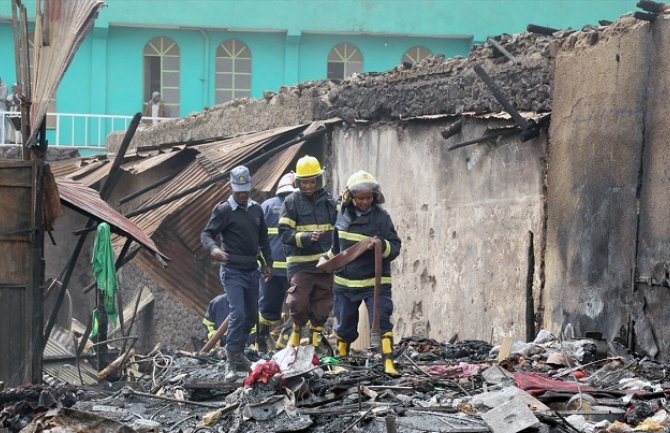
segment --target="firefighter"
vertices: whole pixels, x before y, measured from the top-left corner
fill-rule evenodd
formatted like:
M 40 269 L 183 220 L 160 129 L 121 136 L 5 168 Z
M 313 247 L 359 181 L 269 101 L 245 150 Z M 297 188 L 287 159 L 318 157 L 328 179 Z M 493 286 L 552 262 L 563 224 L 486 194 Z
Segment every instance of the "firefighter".
M 299 159 L 296 166 L 296 182 L 299 190 L 291 194 L 285 199 L 279 224 L 279 232 L 287 257 L 287 272 L 290 284 L 287 294 L 286 301 L 293 324 L 292 330 L 288 343 L 295 348 L 299 345 L 301 329 L 310 321 L 310 341 L 316 348 L 321 344 L 323 327 L 330 313 L 333 303 L 332 288 L 333 274 L 316 270 L 316 265 L 323 254 L 329 250 L 332 237 L 332 230 L 337 215 L 336 204 L 331 195 L 325 190 L 324 175 L 319 161 L 314 157 L 308 155 Z
M 210 301 L 205 315 L 202 322 L 207 332 L 207 340 L 211 339 L 229 314 L 230 310 L 226 293 L 217 296 Z M 226 335 L 224 334 L 217 344 L 223 347 L 225 346 Z
M 372 175 L 364 171 L 358 171 L 348 178 L 341 200 L 341 206 L 335 226 L 331 250 L 327 254 L 328 259 L 362 240 L 374 236 L 381 241 L 382 251 L 382 274 L 379 301 L 380 329 L 382 334 L 381 349 L 384 362 L 384 371 L 391 375 L 400 375 L 393 365 L 393 326 L 390 320 L 393 310 L 391 278 L 391 263 L 400 253 L 401 241 L 397 234 L 390 216 L 380 205 L 385 201 L 379 184 Z M 358 337 L 357 327 L 359 318 L 358 312 L 361 301 L 364 301 L 369 312 L 374 311 L 374 291 L 375 269 L 374 251 L 372 248 L 334 274 L 334 312 L 337 322 L 335 329 L 337 340 L 337 352 L 339 356 L 347 356 L 351 345 Z M 369 314 L 369 319 L 372 324 L 373 315 Z
M 287 275 L 287 264 L 283 244 L 278 234 L 278 223 L 281 215 L 282 207 L 286 197 L 297 189 L 294 187 L 295 179 L 295 174 L 291 172 L 283 175 L 277 186 L 275 196 L 265 201 L 261 205 L 264 212 L 272 252 L 273 266 L 272 278 L 267 282 L 261 279 L 260 286 L 259 310 L 256 337 L 256 350 L 260 353 L 267 352 L 267 340 L 269 336 L 271 327 L 281 319 L 282 306 L 289 286 Z M 281 347 L 283 343 L 279 342 L 278 346 Z
M 209 251 L 212 258 L 221 263 L 220 277 L 227 296 L 230 309 L 230 318 L 225 346 L 227 358 L 225 381 L 234 381 L 240 373 L 250 365 L 242 353 L 250 331 L 255 323 L 258 313 L 259 280 L 260 276 L 257 262 L 259 251 L 264 259 L 264 276 L 267 281 L 272 277 L 272 258 L 265 219 L 260 205 L 250 198 L 251 178 L 249 171 L 245 166 L 237 166 L 230 171 L 230 183 L 233 193 L 227 200 L 216 205 L 208 223 L 201 233 L 201 243 Z M 220 234 L 222 242 L 221 247 L 215 239 Z

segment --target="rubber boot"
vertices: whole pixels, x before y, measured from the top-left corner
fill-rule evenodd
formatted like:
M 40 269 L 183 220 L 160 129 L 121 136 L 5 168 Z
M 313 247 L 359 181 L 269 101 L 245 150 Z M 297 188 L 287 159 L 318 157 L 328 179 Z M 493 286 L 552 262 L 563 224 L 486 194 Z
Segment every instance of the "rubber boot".
M 281 326 L 281 328 L 279 331 L 279 336 L 277 337 L 277 341 L 275 341 L 275 349 L 280 350 L 285 349 L 288 344 L 288 340 L 291 336 L 291 332 L 293 332 L 293 320 L 289 319 Z
M 310 342 L 315 348 L 319 348 L 322 340 L 323 338 L 323 326 L 311 326 L 310 329 Z
M 396 369 L 393 362 L 393 333 L 389 331 L 382 335 L 381 342 L 381 348 L 382 356 L 384 363 L 384 372 L 389 375 L 394 376 L 400 376 L 400 373 Z
M 344 357 L 349 356 L 350 348 L 350 343 L 345 341 L 338 338 L 337 339 L 337 356 L 340 357 Z
M 259 354 L 267 353 L 268 349 L 267 341 L 269 337 L 270 331 L 270 322 L 267 321 L 259 317 L 259 323 L 257 329 L 255 346 L 256 350 Z
M 296 347 L 300 346 L 301 332 L 301 327 L 298 325 L 294 323 L 292 326 L 292 330 L 288 343 L 289 346 Z
M 226 370 L 224 380 L 224 382 L 235 382 L 238 378 L 238 366 L 241 361 L 240 357 L 241 353 L 232 352 L 227 354 Z

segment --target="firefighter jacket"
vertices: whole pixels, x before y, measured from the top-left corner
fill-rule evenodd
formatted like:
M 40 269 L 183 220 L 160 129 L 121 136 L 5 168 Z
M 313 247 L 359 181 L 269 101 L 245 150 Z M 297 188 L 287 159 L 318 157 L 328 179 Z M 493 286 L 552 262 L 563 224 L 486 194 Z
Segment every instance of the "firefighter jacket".
M 338 215 L 333 234 L 332 248 L 326 255 L 330 258 L 360 241 L 370 237 L 376 236 L 382 240 L 382 266 L 381 293 L 391 293 L 391 263 L 399 254 L 401 247 L 401 240 L 397 234 L 390 216 L 387 211 L 374 204 L 368 213 L 358 214 L 353 206 L 347 206 L 341 209 Z M 336 272 L 334 278 L 334 293 L 344 293 L 357 299 L 363 299 L 373 295 L 375 275 L 374 249 L 365 252 L 355 260 Z
M 282 277 L 286 277 L 286 272 L 287 264 L 283 244 L 279 236 L 278 225 L 281 214 L 282 208 L 286 195 L 277 195 L 265 201 L 261 205 L 265 217 L 273 262 L 273 276 Z
M 315 267 L 320 257 L 329 250 L 332 238 L 332 232 L 337 214 L 336 204 L 329 193 L 323 189 L 318 191 L 310 198 L 299 191 L 291 193 L 285 200 L 282 209 L 282 215 L 279 221 L 279 235 L 284 245 L 284 249 L 287 257 L 287 269 L 289 278 L 300 270 L 315 271 Z M 310 242 L 313 231 L 321 231 L 323 235 L 314 243 Z

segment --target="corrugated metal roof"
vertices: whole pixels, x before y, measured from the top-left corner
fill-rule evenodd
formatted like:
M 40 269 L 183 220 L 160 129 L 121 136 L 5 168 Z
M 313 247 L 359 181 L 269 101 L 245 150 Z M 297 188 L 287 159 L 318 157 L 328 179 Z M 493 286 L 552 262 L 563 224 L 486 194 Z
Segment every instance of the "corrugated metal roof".
M 97 383 L 97 374 L 94 368 L 86 361 L 80 361 L 79 366 L 83 382 L 81 382 L 76 364 L 76 359 L 71 361 L 57 362 L 48 362 L 44 364 L 44 380 L 49 384 L 55 384 L 59 382 L 64 382 L 75 385 L 89 385 Z M 44 357 L 75 357 L 74 352 L 74 345 L 73 334 L 69 331 L 56 325 L 53 330 L 44 350 Z
M 79 169 L 65 176 L 66 178 L 78 181 L 80 183 L 86 186 L 91 186 L 98 182 L 106 176 L 107 176 L 113 164 L 114 158 L 102 157 L 99 159 L 88 161 Z
M 200 154 L 198 158 L 205 167 L 212 172 L 213 175 L 228 171 L 236 165 L 240 164 L 247 156 L 254 153 L 269 143 L 279 138 L 284 135 L 288 136 L 292 132 L 292 137 L 307 126 L 307 124 L 296 126 L 275 128 L 270 130 L 253 133 L 229 139 L 197 146 L 196 147 Z
M 100 198 L 98 192 L 75 181 L 61 178 L 56 180 L 61 200 L 90 216 L 100 219 L 108 223 L 115 228 L 155 253 L 159 254 L 164 259 L 168 258 L 159 251 L 154 242 L 148 235 L 144 233 L 140 227 L 114 209 Z
M 181 155 L 184 150 L 184 146 L 180 148 L 175 148 L 169 149 L 164 153 L 160 153 L 156 155 L 127 163 L 124 163 L 120 168 L 132 174 L 139 174 L 158 166 L 171 159 L 176 156 Z M 186 150 L 189 152 L 194 152 L 191 150 Z

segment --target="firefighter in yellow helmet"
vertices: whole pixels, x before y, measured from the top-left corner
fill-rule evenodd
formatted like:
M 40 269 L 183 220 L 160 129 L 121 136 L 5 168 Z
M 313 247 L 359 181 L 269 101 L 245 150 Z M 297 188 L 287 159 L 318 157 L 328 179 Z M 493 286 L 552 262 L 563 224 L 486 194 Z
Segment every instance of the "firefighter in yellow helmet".
M 379 299 L 380 326 L 382 335 L 381 350 L 384 361 L 384 369 L 387 374 L 399 375 L 393 364 L 393 326 L 390 320 L 393 310 L 391 275 L 391 263 L 399 254 L 401 247 L 401 240 L 397 234 L 390 216 L 380 205 L 385 201 L 377 180 L 370 174 L 364 171 L 358 171 L 349 177 L 342 198 L 341 207 L 336 220 L 331 250 L 327 254 L 328 259 L 369 236 L 379 238 L 382 244 L 382 268 L 381 289 Z M 358 312 L 361 301 L 365 302 L 369 312 L 373 312 L 374 302 L 373 296 L 375 273 L 374 250 L 369 250 L 337 272 L 334 277 L 334 311 L 337 322 L 335 329 L 338 342 L 337 351 L 339 356 L 348 356 L 350 344 L 358 338 L 357 326 L 359 318 Z M 369 317 L 371 324 L 373 317 L 371 313 Z
M 290 284 L 287 294 L 286 303 L 294 326 L 288 344 L 295 347 L 299 345 L 301 328 L 310 322 L 310 342 L 317 348 L 321 343 L 323 326 L 329 315 L 333 305 L 332 284 L 334 275 L 317 270 L 315 266 L 323 254 L 329 250 L 332 238 L 332 231 L 337 213 L 336 204 L 332 197 L 325 189 L 323 170 L 319 162 L 315 157 L 307 155 L 298 160 L 295 173 L 298 190 L 286 197 L 282 209 L 282 214 L 278 225 L 280 237 L 283 243 L 287 258 L 287 272 Z

